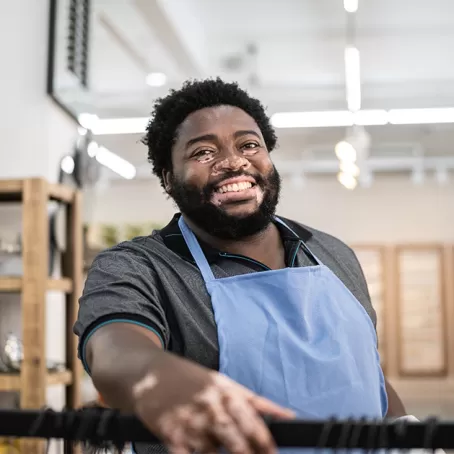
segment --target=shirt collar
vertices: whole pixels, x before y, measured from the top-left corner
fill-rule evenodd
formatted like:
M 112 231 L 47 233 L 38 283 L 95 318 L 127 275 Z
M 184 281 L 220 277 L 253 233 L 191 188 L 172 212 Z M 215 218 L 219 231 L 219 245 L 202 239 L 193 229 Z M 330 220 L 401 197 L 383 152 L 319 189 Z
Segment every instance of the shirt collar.
M 192 257 L 185 242 L 178 225 L 178 220 L 181 215 L 180 213 L 176 213 L 171 220 L 159 233 L 165 245 L 174 252 L 192 261 Z M 286 225 L 276 222 L 276 225 L 284 242 L 289 241 L 307 241 L 311 238 L 312 233 L 299 224 L 284 218 L 279 217 Z M 209 263 L 213 263 L 219 256 L 220 251 L 205 243 L 199 240 L 200 245 Z

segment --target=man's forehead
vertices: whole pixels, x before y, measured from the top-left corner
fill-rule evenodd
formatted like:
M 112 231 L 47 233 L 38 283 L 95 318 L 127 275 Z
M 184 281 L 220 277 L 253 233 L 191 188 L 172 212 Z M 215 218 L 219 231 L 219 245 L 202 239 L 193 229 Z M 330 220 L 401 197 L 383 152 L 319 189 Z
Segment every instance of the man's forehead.
M 201 109 L 190 114 L 181 125 L 179 129 L 179 136 L 210 133 L 223 129 L 228 129 L 233 132 L 239 129 L 248 129 L 255 130 L 259 133 L 259 129 L 254 119 L 240 108 L 232 106 L 215 106 Z

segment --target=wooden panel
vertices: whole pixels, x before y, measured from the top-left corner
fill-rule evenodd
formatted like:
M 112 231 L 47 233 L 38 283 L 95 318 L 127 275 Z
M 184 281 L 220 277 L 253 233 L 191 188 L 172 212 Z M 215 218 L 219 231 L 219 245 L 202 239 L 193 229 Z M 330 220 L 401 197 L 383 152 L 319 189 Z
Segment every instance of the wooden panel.
M 384 248 L 377 245 L 358 245 L 353 247 L 364 273 L 367 283 L 372 303 L 377 315 L 377 333 L 379 350 L 382 367 L 386 370 L 386 348 L 387 350 L 385 317 L 386 305 L 386 297 Z
M 73 327 L 77 319 L 78 311 L 78 301 L 82 293 L 83 281 L 84 254 L 83 235 L 82 206 L 82 196 L 80 192 L 76 192 L 72 203 L 68 206 L 67 213 L 67 239 L 68 249 L 64 259 L 64 274 L 70 277 L 73 283 L 73 292 L 67 296 L 66 323 L 67 342 L 66 340 L 67 352 L 66 356 L 68 368 L 73 371 L 73 385 L 67 388 L 67 405 L 71 408 L 78 408 L 81 404 L 81 388 L 83 373 L 82 365 L 77 355 L 78 351 L 78 343 L 77 338 L 73 333 Z
M 9 293 L 16 293 L 21 292 L 22 288 L 22 279 L 19 277 L 13 277 L 1 276 L 0 279 L 0 292 Z
M 387 245 L 384 249 L 385 275 L 385 294 L 386 308 L 384 316 L 386 329 L 385 335 L 386 339 L 386 373 L 387 377 L 398 377 L 399 373 L 399 363 L 398 350 L 399 352 L 398 323 L 397 282 L 397 256 L 395 246 Z
M 425 246 L 419 245 L 417 246 L 405 246 L 397 248 L 398 302 L 399 318 L 398 323 L 399 345 L 399 372 L 401 376 L 421 377 L 426 376 L 444 376 L 447 371 L 446 349 L 444 272 L 443 251 L 442 247 L 429 245 Z
M 58 279 L 49 279 L 47 282 L 47 289 L 53 291 L 60 291 L 66 293 L 71 293 L 73 289 L 73 284 L 71 279 L 69 278 L 62 278 Z
M 22 330 L 23 352 L 24 356 L 20 378 L 21 382 L 21 391 L 20 396 L 21 408 L 28 409 L 42 408 L 46 402 L 46 379 L 45 322 L 46 292 L 49 257 L 48 256 L 48 241 L 49 237 L 47 213 L 47 183 L 40 179 L 24 180 L 23 195 L 23 233 L 23 253 L 22 324 Z M 44 447 L 43 443 L 35 440 L 23 440 L 21 444 L 21 451 L 30 454 L 42 454 Z
M 447 348 L 448 374 L 450 377 L 454 377 L 454 248 L 451 244 L 444 247 L 444 254 L 445 264 L 444 271 L 445 293 L 446 311 L 445 326 L 447 342 Z
M 69 370 L 65 370 L 67 371 L 64 371 L 53 373 L 48 374 L 47 377 L 46 382 L 47 386 L 60 385 L 65 385 L 67 386 L 72 384 L 73 380 L 72 372 Z
M 21 391 L 21 379 L 20 374 L 0 374 L 0 391 L 2 392 Z M 61 385 L 70 385 L 72 382 L 72 372 L 68 370 L 54 373 L 49 373 L 46 377 L 46 386 Z
M 68 187 L 58 184 L 48 184 L 48 196 L 51 200 L 55 200 L 63 202 L 68 204 L 73 202 L 74 196 L 74 190 Z
M 12 277 L 0 276 L 0 292 L 11 293 L 17 293 L 22 291 L 23 285 L 23 279 L 20 277 Z M 70 293 L 72 290 L 72 280 L 68 278 L 63 278 L 59 279 L 47 279 L 47 290 L 57 291 L 61 291 L 65 293 Z
M 0 201 L 5 202 L 18 202 L 22 200 L 23 180 L 0 180 Z

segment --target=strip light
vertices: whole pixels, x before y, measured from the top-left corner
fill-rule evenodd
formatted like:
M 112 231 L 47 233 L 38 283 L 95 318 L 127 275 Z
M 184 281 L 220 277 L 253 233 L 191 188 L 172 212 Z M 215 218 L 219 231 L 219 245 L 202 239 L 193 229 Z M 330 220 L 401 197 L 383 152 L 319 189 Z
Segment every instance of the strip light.
M 434 108 L 432 109 L 393 109 L 388 112 L 388 121 L 392 124 L 422 124 L 445 123 L 454 123 L 454 108 Z
M 107 148 L 100 146 L 96 152 L 95 159 L 101 164 L 105 166 L 114 172 L 126 179 L 133 179 L 136 175 L 136 168 L 130 163 L 116 154 L 111 152 Z
M 357 11 L 358 7 L 358 0 L 344 0 L 344 8 L 347 12 L 351 13 L 355 13 Z
M 391 124 L 397 125 L 412 124 L 423 124 L 454 123 L 454 108 L 424 108 L 420 109 L 392 109 L 388 111 L 381 109 L 359 110 L 355 112 L 343 111 L 317 111 L 295 112 L 279 112 L 272 115 L 271 120 L 272 125 L 277 128 L 302 128 L 325 127 L 346 127 L 355 125 L 368 126 L 373 126 Z M 149 121 L 149 117 L 98 119 L 92 129 L 93 135 L 138 134 L 144 134 Z
M 93 125 L 92 131 L 94 135 L 104 135 L 127 134 L 134 134 L 138 133 L 143 134 L 145 133 L 149 118 L 145 117 L 140 117 L 138 118 L 124 118 L 104 119 L 100 119 Z
M 360 65 L 360 54 L 358 49 L 354 47 L 347 47 L 344 54 L 345 62 L 346 93 L 348 109 L 353 112 L 359 111 L 361 107 L 361 88 Z
M 413 124 L 425 124 L 454 123 L 454 108 L 448 108 L 399 109 L 383 110 L 360 110 L 356 112 L 340 111 L 312 112 L 294 112 L 276 113 L 271 117 L 271 121 L 274 127 L 279 128 L 297 128 L 314 127 L 313 122 L 318 127 L 341 127 L 357 125 L 368 126 L 392 124 L 396 125 Z M 317 118 L 315 122 L 311 117 Z
M 352 112 L 346 111 L 327 111 L 321 112 L 287 112 L 274 114 L 271 119 L 273 126 L 278 128 L 325 127 L 344 127 L 353 125 L 353 116 Z

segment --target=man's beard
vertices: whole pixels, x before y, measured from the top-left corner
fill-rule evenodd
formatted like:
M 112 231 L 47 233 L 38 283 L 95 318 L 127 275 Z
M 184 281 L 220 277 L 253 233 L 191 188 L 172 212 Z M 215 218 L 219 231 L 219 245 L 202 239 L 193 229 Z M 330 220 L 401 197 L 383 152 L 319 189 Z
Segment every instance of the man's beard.
M 281 178 L 275 167 L 271 171 L 266 177 L 248 174 L 244 172 L 232 172 L 223 175 L 222 180 L 212 183 L 201 189 L 193 185 L 182 182 L 172 176 L 171 181 L 171 190 L 169 194 L 174 200 L 180 210 L 184 214 L 195 224 L 209 234 L 222 239 L 232 239 L 236 240 L 250 236 L 265 230 L 274 217 L 280 194 Z M 241 216 L 230 215 L 209 201 L 217 185 L 222 181 L 227 179 L 242 176 L 250 176 L 254 178 L 257 185 L 264 192 L 263 200 L 255 212 Z

